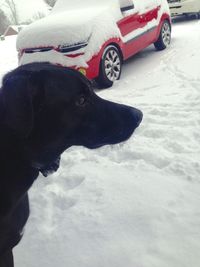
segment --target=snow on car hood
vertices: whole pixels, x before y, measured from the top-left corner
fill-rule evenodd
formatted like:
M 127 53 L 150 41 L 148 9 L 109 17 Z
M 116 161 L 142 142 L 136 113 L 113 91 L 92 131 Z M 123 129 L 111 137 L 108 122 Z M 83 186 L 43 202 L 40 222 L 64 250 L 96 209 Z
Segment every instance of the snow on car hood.
M 108 31 L 105 27 L 107 23 L 111 24 L 121 17 L 120 9 L 116 1 L 112 6 L 108 5 L 100 5 L 82 8 L 76 10 L 72 9 L 68 9 L 67 11 L 61 11 L 60 5 L 48 16 L 42 19 L 31 24 L 19 33 L 17 40 L 17 49 L 33 48 L 34 47 L 49 46 L 68 45 L 87 41 L 91 36 L 95 29 L 99 25 L 103 26 L 105 24 L 103 29 L 105 32 L 101 30 L 99 34 L 106 35 L 104 34 Z M 116 36 L 116 29 L 111 28 L 109 32 L 112 36 Z

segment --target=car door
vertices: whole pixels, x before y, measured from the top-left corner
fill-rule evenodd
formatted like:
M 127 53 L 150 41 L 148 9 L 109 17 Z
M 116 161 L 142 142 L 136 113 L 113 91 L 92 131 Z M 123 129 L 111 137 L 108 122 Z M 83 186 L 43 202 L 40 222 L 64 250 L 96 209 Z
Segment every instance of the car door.
M 156 36 L 157 32 L 157 28 L 159 23 L 158 20 L 158 13 L 161 6 L 161 1 L 159 0 L 146 0 L 144 1 L 143 2 L 144 13 L 146 24 L 147 22 L 146 31 L 146 40 L 149 46 L 153 41 L 155 41 Z
M 141 2 L 144 2 L 148 0 L 128 0 L 129 4 L 129 5 L 133 5 L 133 9 L 129 10 L 122 11 L 122 19 L 117 23 L 121 33 L 122 37 L 123 46 L 123 50 L 124 60 L 141 50 L 145 47 L 147 46 L 147 42 L 145 34 L 146 28 L 147 23 L 145 19 L 145 10 Z M 121 2 L 119 3 L 124 2 L 123 0 L 119 1 Z

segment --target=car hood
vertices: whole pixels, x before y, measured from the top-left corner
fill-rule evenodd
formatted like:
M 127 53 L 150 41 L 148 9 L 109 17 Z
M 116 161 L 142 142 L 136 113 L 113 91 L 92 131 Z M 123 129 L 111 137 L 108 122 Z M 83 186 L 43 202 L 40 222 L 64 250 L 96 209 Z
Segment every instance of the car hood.
M 116 21 L 121 17 L 121 14 L 119 6 L 116 3 L 111 6 L 107 5 L 97 6 L 88 7 L 76 10 L 70 9 L 72 10 L 64 11 L 60 10 L 56 12 L 51 12 L 50 15 L 31 24 L 22 30 L 19 34 L 17 40 L 17 49 L 20 50 L 27 48 L 42 47 L 46 47 L 51 46 L 56 47 L 59 45 L 67 45 L 74 44 L 87 41 L 90 37 L 96 24 L 98 24 L 100 20 L 104 18 L 104 14 L 109 12 L 111 20 Z

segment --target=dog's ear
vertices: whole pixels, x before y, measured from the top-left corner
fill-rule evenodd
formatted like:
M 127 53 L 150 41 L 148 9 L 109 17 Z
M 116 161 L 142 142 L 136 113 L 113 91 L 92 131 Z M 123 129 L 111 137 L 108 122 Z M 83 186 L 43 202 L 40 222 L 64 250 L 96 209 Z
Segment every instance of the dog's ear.
M 7 126 L 22 137 L 26 137 L 32 129 L 33 123 L 33 113 L 31 99 L 29 91 L 29 85 L 28 78 L 24 75 L 10 75 L 3 80 L 3 97 L 5 105 L 5 122 Z
M 42 83 L 40 80 L 41 75 L 33 73 L 24 73 L 15 75 L 10 74 L 6 76 L 3 80 L 3 85 L 2 89 L 4 102 L 5 106 L 5 121 L 6 125 L 22 138 L 27 137 L 31 131 L 33 127 L 34 119 L 33 100 L 36 96 L 37 99 L 37 93 L 40 89 Z

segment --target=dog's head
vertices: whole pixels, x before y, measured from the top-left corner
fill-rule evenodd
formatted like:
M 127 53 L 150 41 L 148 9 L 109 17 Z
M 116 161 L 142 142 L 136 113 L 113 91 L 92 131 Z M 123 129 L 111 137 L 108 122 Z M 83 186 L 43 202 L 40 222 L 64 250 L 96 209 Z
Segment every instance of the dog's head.
M 142 119 L 142 112 L 134 108 L 104 100 L 97 96 L 93 91 L 90 82 L 83 76 L 79 72 L 46 63 L 33 63 L 19 67 L 5 76 L 3 80 L 2 93 L 5 106 L 5 123 L 23 142 L 31 161 L 36 162 L 42 166 L 46 165 L 53 161 L 67 148 L 74 145 L 80 145 L 89 148 L 95 148 L 109 144 L 116 144 L 129 138 Z

